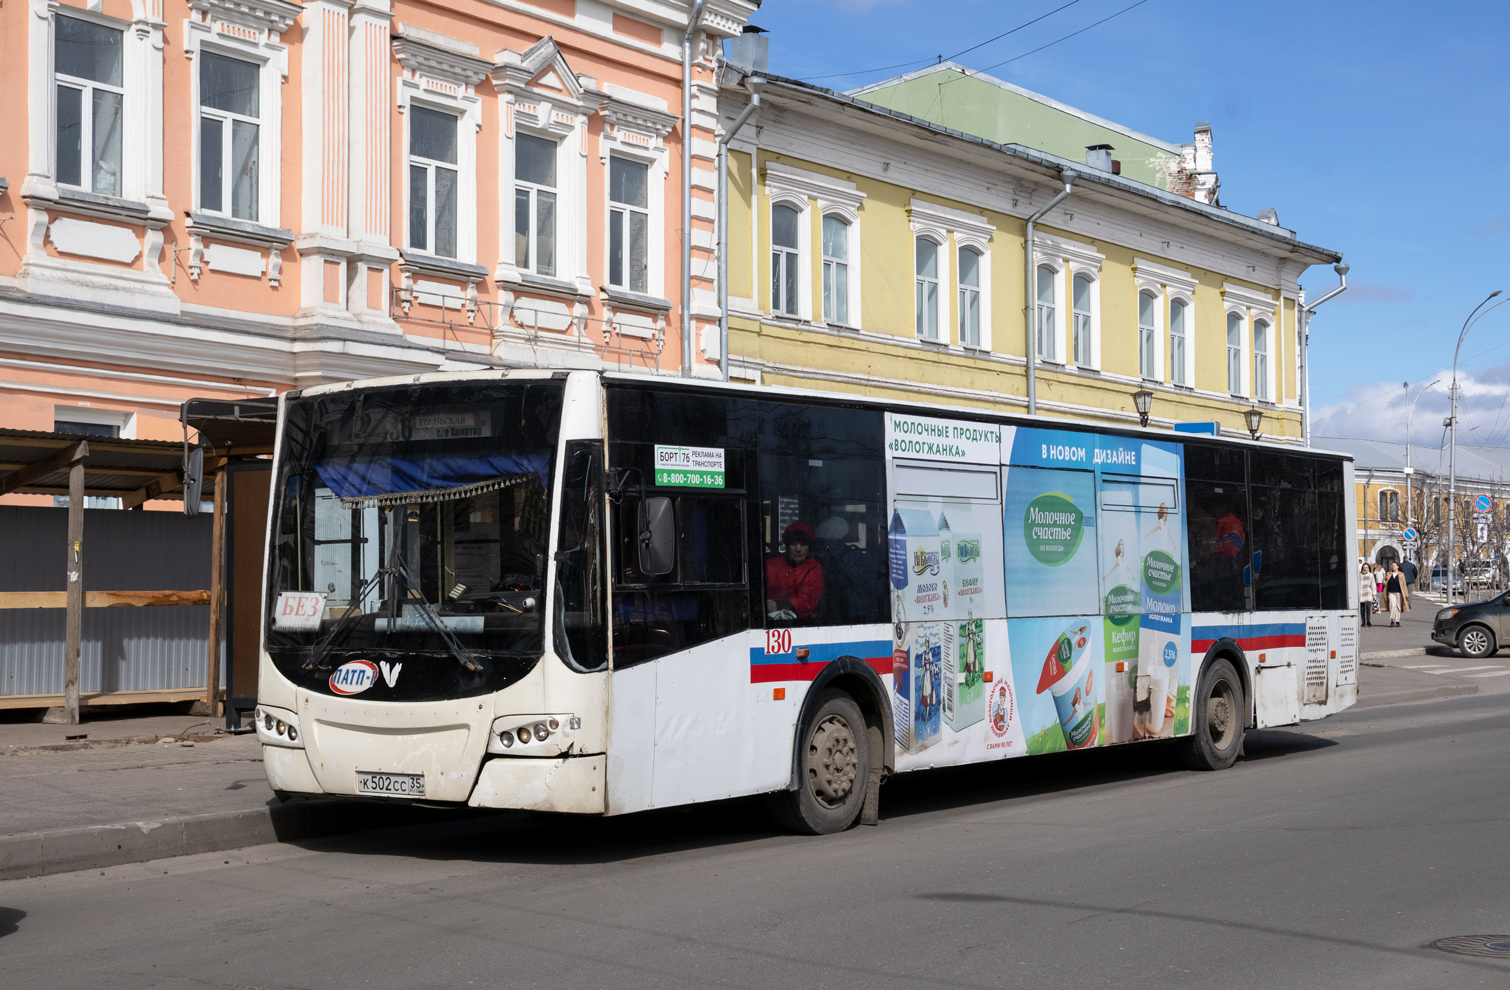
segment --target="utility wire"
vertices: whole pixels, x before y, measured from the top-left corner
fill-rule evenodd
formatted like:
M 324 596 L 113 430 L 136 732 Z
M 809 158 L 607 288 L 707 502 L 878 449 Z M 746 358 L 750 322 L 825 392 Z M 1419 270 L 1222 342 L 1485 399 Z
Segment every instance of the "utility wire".
M 1148 2 L 1148 0 L 1136 0 L 1138 1 L 1114 13 L 1080 29 L 1030 51 L 987 67 L 979 72 L 989 72 L 1052 47 L 1079 35 L 1126 13 Z M 940 85 L 958 80 L 950 79 Z M 966 75 L 972 74 L 967 70 Z
M 1033 19 L 995 36 L 947 57 L 940 56 L 937 62 L 950 61 L 1020 31 L 1080 2 L 1080 0 L 1072 0 Z M 929 60 L 921 59 L 894 65 L 850 72 L 808 77 L 808 81 L 846 77 L 896 69 L 910 66 L 928 64 Z

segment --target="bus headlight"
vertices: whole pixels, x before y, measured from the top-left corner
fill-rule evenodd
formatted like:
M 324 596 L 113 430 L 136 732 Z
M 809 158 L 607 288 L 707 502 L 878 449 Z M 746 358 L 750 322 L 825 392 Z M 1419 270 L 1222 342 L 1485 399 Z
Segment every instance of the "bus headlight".
M 581 725 L 580 718 L 568 714 L 544 715 L 506 715 L 495 719 L 491 727 L 488 752 L 497 755 L 507 754 L 515 756 L 555 756 L 570 752 L 574 741 L 575 732 Z
M 259 740 L 262 744 L 293 748 L 303 748 L 298 717 L 294 712 L 282 709 L 259 706 L 256 711 L 253 720 Z

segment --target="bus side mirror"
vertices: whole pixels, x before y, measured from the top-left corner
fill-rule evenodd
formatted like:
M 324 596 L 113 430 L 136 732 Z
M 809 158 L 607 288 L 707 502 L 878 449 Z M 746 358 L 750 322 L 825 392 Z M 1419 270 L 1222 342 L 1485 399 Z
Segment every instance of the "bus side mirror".
M 194 447 L 188 455 L 183 486 L 183 511 L 186 516 L 193 517 L 198 515 L 202 498 L 204 457 L 204 447 Z
M 648 497 L 641 500 L 639 562 L 640 570 L 647 575 L 656 576 L 668 573 L 674 568 L 676 545 L 676 538 L 672 500 L 667 497 Z

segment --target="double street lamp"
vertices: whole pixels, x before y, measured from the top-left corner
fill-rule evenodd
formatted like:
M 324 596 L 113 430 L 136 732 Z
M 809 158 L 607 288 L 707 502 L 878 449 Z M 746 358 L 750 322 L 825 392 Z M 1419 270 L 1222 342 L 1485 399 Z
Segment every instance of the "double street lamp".
M 1451 410 L 1448 421 L 1451 431 L 1449 496 L 1448 503 L 1448 515 L 1447 594 L 1447 602 L 1450 606 L 1455 601 L 1454 584 L 1455 528 L 1455 457 L 1457 422 L 1456 412 L 1458 400 L 1457 365 L 1461 345 L 1468 331 L 1485 314 L 1510 300 L 1503 300 L 1485 308 L 1490 301 L 1501 294 L 1502 290 L 1494 290 L 1470 313 L 1461 330 L 1455 347 L 1452 380 L 1450 388 Z

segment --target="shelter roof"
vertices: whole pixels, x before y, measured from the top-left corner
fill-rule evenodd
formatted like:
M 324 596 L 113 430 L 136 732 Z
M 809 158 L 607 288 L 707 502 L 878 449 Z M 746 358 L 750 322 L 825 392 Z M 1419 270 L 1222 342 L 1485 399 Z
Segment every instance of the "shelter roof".
M 129 439 L 69 433 L 0 429 L 0 494 L 68 494 L 70 466 L 76 458 L 83 461 L 85 495 L 122 498 L 123 507 L 131 508 L 153 498 L 171 498 L 182 483 L 184 447 L 180 442 Z

